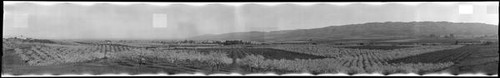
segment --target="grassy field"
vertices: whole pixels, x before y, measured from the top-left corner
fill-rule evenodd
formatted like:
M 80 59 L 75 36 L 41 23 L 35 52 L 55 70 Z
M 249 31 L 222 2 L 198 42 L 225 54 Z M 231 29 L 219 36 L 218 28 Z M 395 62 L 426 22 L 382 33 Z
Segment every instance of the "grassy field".
M 2 74 L 42 74 L 46 73 L 57 74 L 64 74 L 87 73 L 95 74 L 116 73 L 130 73 L 134 74 L 147 73 L 193 73 L 197 72 L 210 73 L 230 73 L 234 72 L 247 73 L 267 72 L 282 73 L 300 72 L 323 73 L 347 73 L 351 74 L 360 73 L 372 73 L 377 72 L 386 74 L 395 73 L 423 73 L 447 71 L 455 73 L 484 72 L 491 74 L 495 74 L 499 70 L 491 68 L 498 68 L 498 43 L 487 45 L 438 45 L 416 46 L 343 46 L 298 44 L 292 45 L 281 44 L 265 45 L 252 45 L 252 48 L 247 45 L 213 46 L 206 47 L 206 44 L 202 47 L 191 44 L 189 47 L 183 46 L 167 46 L 170 48 L 150 47 L 140 47 L 149 45 L 143 44 L 140 46 L 132 46 L 126 43 L 80 42 L 64 42 L 54 41 L 51 43 L 32 41 L 14 40 L 4 40 L 3 46 L 2 69 Z M 157 47 L 162 45 L 154 44 Z

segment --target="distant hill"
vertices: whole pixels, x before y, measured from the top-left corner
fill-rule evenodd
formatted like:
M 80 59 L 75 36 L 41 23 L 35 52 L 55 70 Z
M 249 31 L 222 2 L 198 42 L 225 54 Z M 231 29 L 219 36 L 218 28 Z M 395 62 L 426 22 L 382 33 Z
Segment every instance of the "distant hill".
M 224 34 L 212 35 L 206 35 L 189 38 L 200 40 L 200 39 L 207 40 L 231 40 L 235 39 L 242 40 L 250 40 L 254 41 L 275 40 L 279 41 L 282 40 L 310 40 L 308 39 L 317 40 L 326 40 L 349 39 L 373 39 L 396 38 L 412 38 L 419 37 L 428 36 L 432 34 L 437 35 L 447 35 L 451 34 L 456 35 L 498 35 L 498 26 L 494 25 L 479 23 L 463 23 L 441 22 L 374 22 L 372 23 L 354 24 L 338 26 L 331 26 L 320 28 L 309 29 L 287 30 L 278 31 L 262 32 L 257 31 L 247 32 L 228 33 Z

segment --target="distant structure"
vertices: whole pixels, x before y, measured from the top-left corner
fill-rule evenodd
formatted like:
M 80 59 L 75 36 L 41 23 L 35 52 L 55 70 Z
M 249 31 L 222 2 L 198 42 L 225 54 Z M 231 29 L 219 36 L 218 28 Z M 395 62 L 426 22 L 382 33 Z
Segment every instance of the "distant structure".
M 279 42 L 272 42 L 275 44 L 315 44 L 317 43 L 312 43 L 309 41 L 281 41 Z
M 429 37 L 432 38 L 437 38 L 439 37 L 434 34 L 430 34 Z
M 444 38 L 455 38 L 455 35 L 454 34 L 450 34 L 448 35 L 444 35 Z
M 222 43 L 224 45 L 228 45 L 241 44 L 251 44 L 251 42 L 240 40 L 227 40 Z
M 105 40 L 105 43 L 109 43 L 108 44 L 112 42 L 109 40 Z

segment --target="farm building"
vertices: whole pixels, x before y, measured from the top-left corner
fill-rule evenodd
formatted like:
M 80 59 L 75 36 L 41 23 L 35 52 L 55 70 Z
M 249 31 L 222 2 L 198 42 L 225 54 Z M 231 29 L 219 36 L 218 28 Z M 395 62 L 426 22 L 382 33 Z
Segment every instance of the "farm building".
M 266 43 L 262 42 L 250 41 L 250 44 L 264 44 Z
M 111 43 L 111 41 L 109 40 L 105 40 L 105 43 Z
M 305 41 L 284 41 L 280 42 L 271 42 L 274 44 L 311 44 L 311 42 Z
M 227 41 L 223 41 L 222 44 L 226 45 L 239 44 L 250 44 L 250 42 L 241 40 L 225 40 Z

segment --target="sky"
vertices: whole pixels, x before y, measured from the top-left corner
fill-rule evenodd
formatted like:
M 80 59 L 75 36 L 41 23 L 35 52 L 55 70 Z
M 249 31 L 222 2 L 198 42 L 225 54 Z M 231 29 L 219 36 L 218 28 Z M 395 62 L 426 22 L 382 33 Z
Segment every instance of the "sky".
M 219 34 L 235 32 L 262 31 L 292 30 L 297 29 L 307 29 L 350 24 L 355 24 L 371 22 L 389 22 L 436 21 L 484 23 L 498 25 L 498 2 L 483 2 L 481 3 L 436 4 L 434 3 L 422 3 L 418 5 L 391 4 L 377 5 L 358 4 L 342 5 L 338 5 L 320 4 L 305 6 L 290 4 L 286 4 L 270 6 L 254 4 L 247 4 L 239 6 L 212 4 L 201 6 L 195 6 L 180 4 L 174 4 L 166 6 L 151 5 L 145 4 L 122 5 L 108 4 L 80 5 L 69 3 L 63 3 L 51 5 L 43 5 L 31 3 L 21 3 L 4 5 L 4 10 L 3 37 L 17 36 L 22 35 L 26 37 L 50 39 L 180 39 L 209 34 Z

